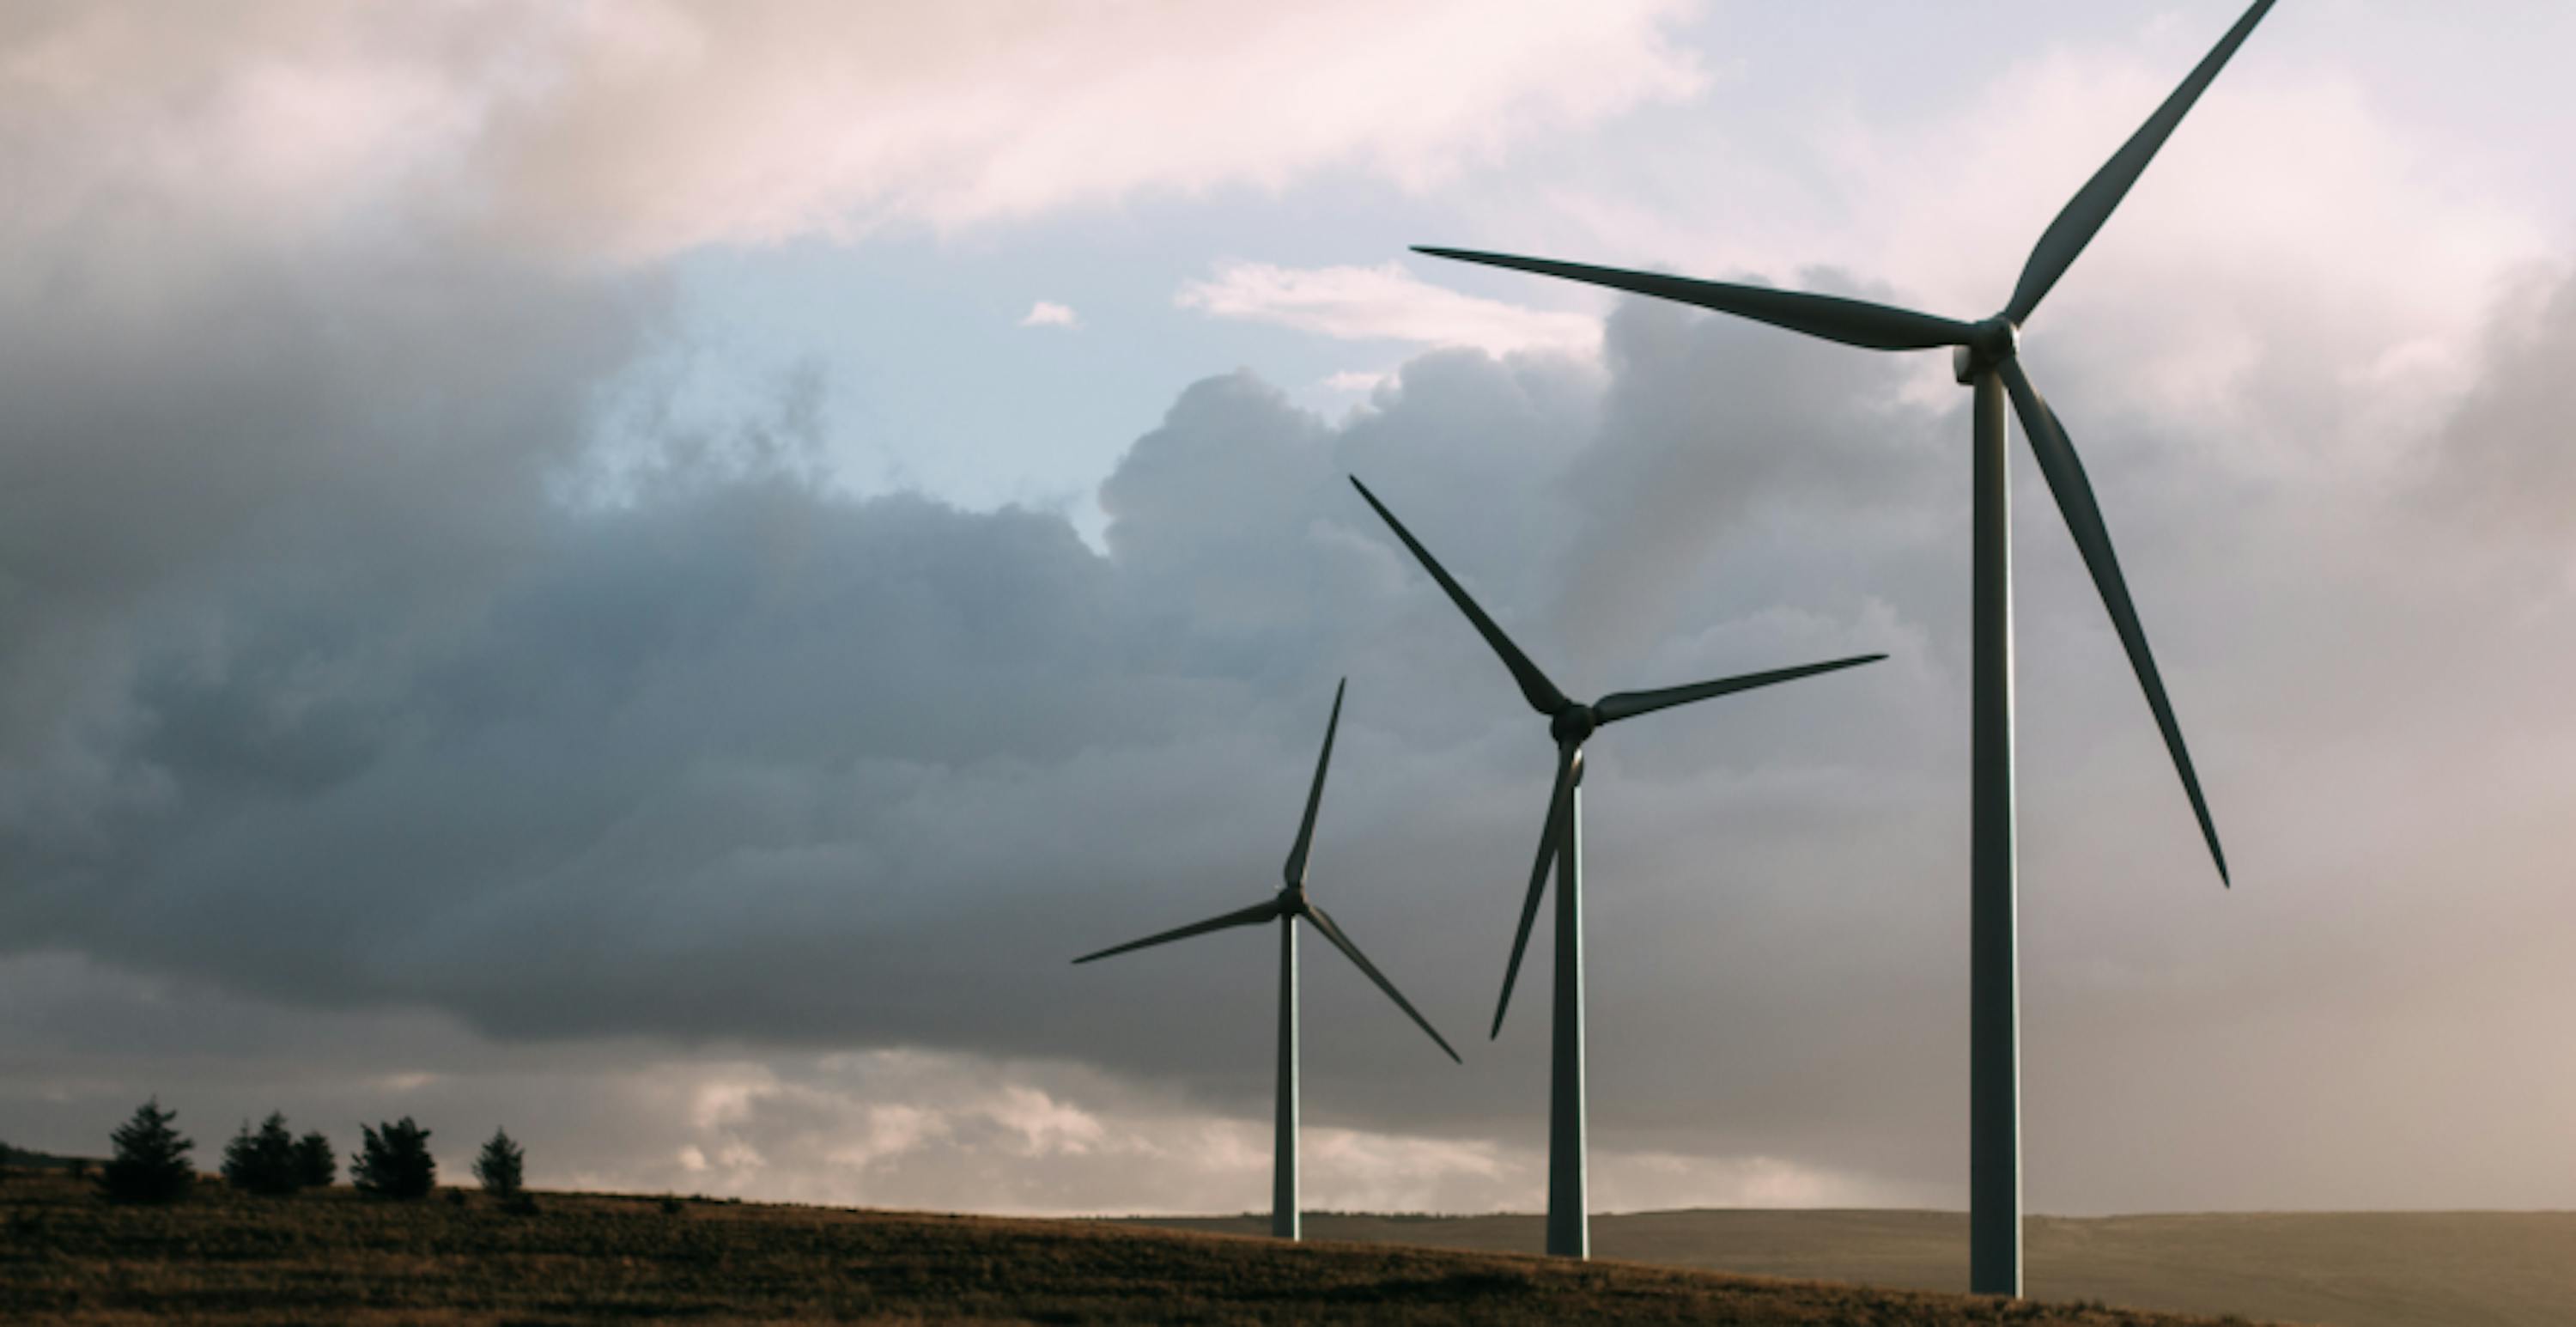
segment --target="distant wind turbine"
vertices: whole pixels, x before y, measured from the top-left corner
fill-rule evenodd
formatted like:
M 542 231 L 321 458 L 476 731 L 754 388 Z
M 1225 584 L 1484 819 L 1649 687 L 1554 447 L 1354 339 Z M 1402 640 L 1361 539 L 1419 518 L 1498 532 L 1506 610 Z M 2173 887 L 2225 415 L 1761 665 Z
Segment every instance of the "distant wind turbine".
M 1552 864 L 1560 884 L 1554 928 L 1555 943 L 1547 1253 L 1574 1258 L 1588 1258 L 1588 1197 L 1581 914 L 1581 782 L 1583 744 L 1600 726 L 1662 709 L 1868 663 L 1886 656 L 1872 654 L 1652 691 L 1615 693 L 1588 705 L 1571 700 L 1544 675 L 1363 483 L 1353 476 L 1352 483 L 1501 658 L 1531 706 L 1547 719 L 1559 753 L 1550 804 L 1490 1036 L 1498 1035 Z
M 1280 966 L 1272 1234 L 1287 1241 L 1301 1238 L 1298 1187 L 1298 1025 L 1296 921 L 1303 918 L 1345 955 L 1455 1061 L 1460 1059 L 1452 1047 L 1358 948 L 1328 914 L 1307 899 L 1304 886 L 1314 830 L 1346 687 L 1346 677 L 1338 688 L 1295 844 L 1284 866 L 1284 885 L 1271 900 L 1234 912 L 1082 956 L 1072 961 L 1078 964 L 1215 931 L 1279 921 Z
M 1896 351 L 1953 347 L 1955 376 L 1973 389 L 1972 971 L 1971 1287 L 1974 1292 L 2019 1296 L 2022 1286 L 2013 711 L 2007 396 L 2134 668 L 2223 883 L 2228 873 L 2212 820 L 2087 478 L 2066 430 L 2018 364 L 2019 329 L 2112 213 L 2176 126 L 2269 9 L 2273 0 L 2257 0 L 2162 105 L 2069 202 L 2037 242 L 2003 311 L 1976 324 L 1851 299 L 1482 252 L 1420 247 L 1428 255 L 1535 272 L 1691 304 L 1861 348 Z

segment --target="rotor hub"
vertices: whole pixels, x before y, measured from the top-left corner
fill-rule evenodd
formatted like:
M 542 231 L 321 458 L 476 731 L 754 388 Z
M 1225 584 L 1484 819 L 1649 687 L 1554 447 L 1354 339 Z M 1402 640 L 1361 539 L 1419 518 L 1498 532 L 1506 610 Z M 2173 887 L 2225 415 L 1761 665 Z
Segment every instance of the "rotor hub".
M 1954 375 L 1960 384 L 1969 384 L 2017 354 L 2019 335 L 2018 325 L 2001 314 L 1974 325 L 1968 343 L 1954 348 Z
M 1599 727 L 1598 715 L 1592 707 L 1580 704 L 1570 704 L 1555 713 L 1551 720 L 1551 734 L 1560 744 L 1581 742 Z

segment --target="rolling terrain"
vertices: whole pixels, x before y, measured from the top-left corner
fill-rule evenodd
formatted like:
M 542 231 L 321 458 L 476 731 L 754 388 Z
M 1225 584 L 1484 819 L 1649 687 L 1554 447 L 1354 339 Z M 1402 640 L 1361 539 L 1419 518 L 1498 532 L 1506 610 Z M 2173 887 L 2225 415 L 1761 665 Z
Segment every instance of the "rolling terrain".
M 999 1219 L 597 1195 L 537 1194 L 534 1212 L 514 1212 L 474 1194 L 401 1204 L 363 1198 L 344 1188 L 281 1199 L 248 1198 L 211 1185 L 171 1208 L 110 1207 L 69 1177 L 17 1175 L 0 1184 L 0 1320 L 107 1324 L 159 1319 L 197 1322 L 562 1323 L 685 1317 L 693 1321 L 1551 1323 L 1586 1321 L 1946 1326 L 1991 1323 L 2172 1327 L 2218 1320 L 2081 1305 L 2019 1303 L 1947 1294 L 1753 1278 L 1610 1261 L 1571 1266 L 1525 1256 L 1328 1241 L 1301 1246 L 1112 1223 Z
M 2046 1300 L 2093 1300 L 2186 1312 L 2221 1313 L 2353 1327 L 2559 1327 L 2576 1322 L 2576 1212 L 2210 1214 L 2030 1219 L 2026 1227 L 2027 1290 Z M 1607 1258 L 1756 1275 L 1943 1291 L 1966 1288 L 1967 1222 L 1956 1212 L 1701 1210 L 1594 1216 L 1594 1253 Z M 1543 1244 L 1542 1217 L 1527 1215 L 1421 1218 L 1318 1214 L 1305 1220 L 1309 1237 L 1484 1251 L 1531 1251 Z M 1264 1218 L 1160 1219 L 1155 1225 L 1214 1232 L 1256 1233 Z

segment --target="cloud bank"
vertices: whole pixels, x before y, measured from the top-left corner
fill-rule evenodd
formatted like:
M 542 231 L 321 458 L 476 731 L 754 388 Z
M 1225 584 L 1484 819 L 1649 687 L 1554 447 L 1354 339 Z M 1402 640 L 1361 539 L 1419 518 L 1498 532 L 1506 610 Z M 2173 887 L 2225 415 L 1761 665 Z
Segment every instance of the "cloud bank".
M 1600 320 L 1583 314 L 1545 311 L 1462 294 L 1421 280 L 1393 262 L 1366 268 L 1289 269 L 1270 264 L 1235 262 L 1222 264 L 1210 278 L 1186 283 L 1174 299 L 1179 306 L 1215 317 L 1261 321 L 1344 340 L 1393 341 L 1419 347 L 1470 347 L 1498 356 L 1521 351 L 1547 351 L 1584 357 L 1599 353 Z
M 1075 8 L 999 0 L 894 10 L 779 0 L 373 11 L 277 0 L 219 14 L 173 15 L 153 5 L 39 6 L 10 20 L 7 113 L 42 171 L 20 180 L 24 228 L 74 224 L 76 210 L 136 189 L 187 188 L 249 222 L 320 225 L 424 200 L 452 223 L 557 260 L 644 262 L 710 243 L 764 243 L 819 232 L 853 239 L 884 227 L 960 227 L 1156 192 L 1271 189 L 1318 170 L 1359 171 L 1417 189 L 1498 154 L 1522 132 L 1587 125 L 1639 104 L 1688 97 L 1705 81 L 1694 58 L 1671 41 L 1677 0 L 1626 0 L 1574 9 L 1545 4 L 1131 4 Z
M 1323 704 L 1338 675 L 1355 681 L 1316 866 L 1318 894 L 1453 1033 L 1482 1021 L 1544 789 L 1546 742 L 1480 644 L 1349 494 L 1343 472 L 1362 472 L 1568 687 L 1590 693 L 1882 648 L 1891 664 L 1614 733 L 1592 775 L 1597 1109 L 1605 1151 L 1780 1162 L 1886 1193 L 1934 1193 L 1955 1172 L 1965 943 L 1959 818 L 1965 481 L 1951 472 L 1957 412 L 1905 405 L 1897 367 L 1640 306 L 1613 318 L 1604 363 L 1446 351 L 1412 361 L 1376 412 L 1332 426 L 1247 375 L 1192 386 L 1104 484 L 1105 555 L 1052 515 L 839 496 L 762 451 L 680 440 L 620 505 L 553 502 L 580 375 L 547 375 L 444 425 L 434 486 L 401 443 L 431 426 L 396 410 L 361 425 L 332 390 L 346 360 L 259 357 L 172 390 L 291 407 L 258 435 L 315 449 L 260 502 L 215 482 L 119 489 L 204 445 L 194 410 L 94 447 L 80 434 L 11 457 L 187 541 L 84 553 L 75 522 L 11 557 L 18 596 L 53 607 L 11 646 L 6 926 L 16 952 L 64 951 L 289 1007 L 444 1011 L 486 1042 L 804 1047 L 815 1057 L 895 1052 L 1073 1063 L 1218 1116 L 1260 1116 L 1268 990 L 1221 939 L 1076 971 L 1070 953 L 1259 896 L 1286 847 Z M 2467 1046 L 2562 977 L 2538 940 L 2568 918 L 2546 871 L 2546 788 L 2559 786 L 2545 647 L 2569 626 L 2545 575 L 2475 591 L 2470 575 L 2533 553 L 2439 514 L 2440 483 L 2398 487 L 2367 512 L 2244 485 L 2214 495 L 2181 441 L 2086 419 L 2078 419 L 2246 885 L 2218 892 L 2079 567 L 2044 522 L 2025 523 L 2023 652 L 2033 1150 L 2043 1204 L 2214 1205 L 2285 1191 L 2366 1203 L 2507 1176 L 2483 1151 L 2426 1150 L 2358 1183 L 2339 1159 L 2389 1121 L 2488 1100 Z M 1309 1094 L 1330 1128 L 1528 1147 L 1544 1036 L 1529 1009 L 1463 1071 L 1433 1061 L 1372 991 L 1326 964 L 1311 975 Z M 2484 768 L 2513 751 L 2522 797 L 2463 791 L 2428 815 L 2423 771 Z M 61 375 L 9 384 L 40 420 L 105 416 Z M 2440 460 L 2501 428 L 2484 405 L 2427 445 Z M 2364 1036 L 2382 1055 L 2339 1065 L 2290 1050 Z M 459 371 L 510 383 L 523 357 L 487 347 Z M 2460 1065 L 2449 1079 L 2370 1069 L 2410 1054 Z M 2486 882 L 2467 911 L 2446 883 L 2464 861 Z M 2482 402 L 2526 399 L 2509 356 Z M 2417 522 L 2398 575 L 2379 528 Z M 2559 1070 L 2531 1067 L 2535 1103 L 2570 1090 Z M 2229 1162 L 2175 1170 L 2177 1150 Z
M 816 382 L 712 429 L 645 419 L 605 446 L 597 392 L 672 332 L 662 255 L 699 243 L 970 223 L 1152 190 L 1271 185 L 1286 170 L 1366 169 L 1418 183 L 1479 150 L 1492 113 L 1578 121 L 1693 85 L 1650 8 L 1464 52 L 1395 139 L 1368 112 L 1443 29 L 1433 8 L 1370 46 L 1305 16 L 1260 44 L 1351 88 L 1318 122 L 1212 115 L 1203 134 L 1119 138 L 1186 98 L 1276 91 L 1108 49 L 1146 10 L 1031 48 L 1109 62 L 1038 141 L 1000 135 L 1065 77 L 1042 58 L 976 103 L 785 60 L 790 9 L 715 28 L 683 8 L 572 12 L 534 28 L 279 6 L 214 35 L 102 8 L 38 11 L 12 32 L 1 165 L 29 187 L 0 247 L 0 971 L 14 1008 L 0 1121 L 13 1142 L 75 1147 L 146 1092 L 187 1090 L 211 1112 L 423 1112 L 508 1123 L 566 1180 L 1022 1210 L 1244 1205 L 1268 1097 L 1268 984 L 1238 936 L 1073 971 L 1071 954 L 1261 896 L 1284 854 L 1333 682 L 1354 687 L 1315 861 L 1317 894 L 1456 1040 L 1486 1019 L 1545 792 L 1548 745 L 1483 647 L 1347 489 L 1360 472 L 1569 689 L 1592 694 L 1882 648 L 1890 662 L 1611 733 L 1591 757 L 1593 1073 L 1603 1201 L 1954 1201 L 1965 1163 L 1964 421 L 1910 366 L 1642 304 L 1571 322 L 1367 267 L 1226 266 L 1196 288 L 1208 312 L 1423 348 L 1351 419 L 1318 418 L 1248 371 L 1189 384 L 1103 481 L 1099 548 L 1053 513 L 850 495 L 820 476 Z M 2019 554 L 2030 1185 L 2040 1208 L 2563 1204 L 2576 1071 L 2557 1053 L 2572 905 L 2555 866 L 2573 749 L 2561 675 L 2576 623 L 2548 514 L 2568 507 L 2560 365 L 2576 316 L 2562 268 L 2547 270 L 2414 373 L 2415 287 L 2346 299 L 2341 264 L 2259 261 L 2304 227 L 2264 227 L 2212 275 L 2249 294 L 2193 304 L 2176 356 L 2140 362 L 2110 315 L 2055 304 L 2044 380 L 2085 450 L 2242 882 L 2219 892 L 2089 584 L 2024 473 Z M 1534 1007 L 1453 1069 L 1355 976 L 1310 953 L 1308 1093 L 1323 1193 L 1365 1206 L 1534 1205 L 1546 1042 Z M 971 8 L 849 58 L 934 66 L 988 35 Z M 795 172 L 735 145 L 803 135 L 828 147 Z M 726 109 L 706 121 L 657 108 L 679 86 Z

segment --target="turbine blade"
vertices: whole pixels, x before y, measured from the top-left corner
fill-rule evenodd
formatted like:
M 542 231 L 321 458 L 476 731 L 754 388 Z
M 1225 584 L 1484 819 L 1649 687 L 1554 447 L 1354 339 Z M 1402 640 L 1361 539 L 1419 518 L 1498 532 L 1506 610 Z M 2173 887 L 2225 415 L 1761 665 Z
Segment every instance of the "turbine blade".
M 1466 616 L 1507 666 L 1530 705 L 1543 714 L 1553 715 L 1569 703 L 1563 693 L 1526 656 L 1361 481 L 1353 475 L 1351 482 Z
M 1489 1039 L 1498 1037 L 1540 903 L 1561 842 L 1565 811 L 1579 749 L 1575 744 L 1561 743 L 1559 760 L 1548 813 Z
M 2273 0 L 2255 0 L 2230 30 L 2133 136 L 2099 169 L 2052 222 L 2033 249 L 2004 314 L 2016 324 L 2025 321 L 2102 226 L 2197 99 L 2272 6 Z
M 1322 934 L 1382 990 L 1456 1062 L 1462 1062 L 1457 1053 L 1433 1026 L 1379 970 L 1371 963 L 1323 910 L 1309 903 L 1304 914 Z
M 1605 697 L 1593 707 L 1599 721 L 1604 724 L 1666 708 L 1878 661 L 1887 657 L 1883 654 L 1871 654 L 1652 691 L 1619 693 Z
M 1337 687 L 1336 695 L 1297 838 L 1284 869 L 1286 883 L 1292 887 L 1303 886 L 1313 831 L 1330 759 L 1347 681 L 1346 676 Z
M 2000 370 L 2041 469 L 2108 612 L 2144 692 L 2224 884 L 2230 883 L 2225 859 L 2190 758 L 2115 555 L 2108 532 L 2080 460 L 2062 425 L 2013 357 L 2001 361 Z
M 1675 276 L 1476 251 L 1414 245 L 1414 251 L 1431 256 L 1543 274 L 1684 303 L 1742 317 L 1848 345 L 1881 350 L 1914 350 L 1967 344 L 1973 330 L 1967 323 L 1918 312 L 1846 298 L 1765 287 L 1703 281 Z
M 1219 930 L 1268 922 L 1280 913 L 1276 900 L 1271 900 L 1214 918 L 1085 955 L 1072 961 L 1078 964 Z

